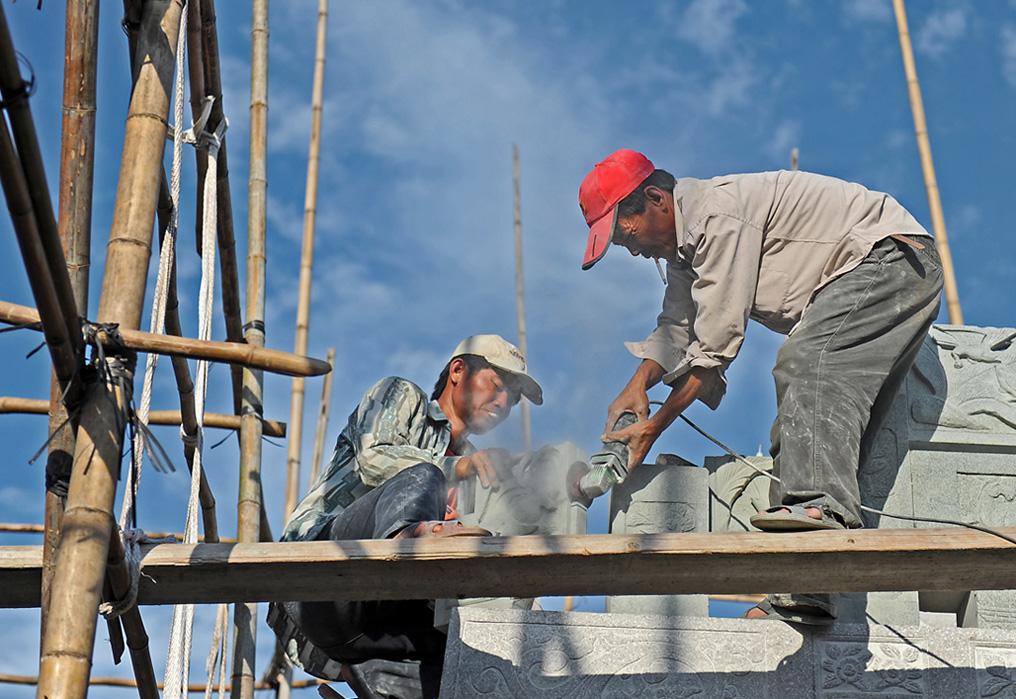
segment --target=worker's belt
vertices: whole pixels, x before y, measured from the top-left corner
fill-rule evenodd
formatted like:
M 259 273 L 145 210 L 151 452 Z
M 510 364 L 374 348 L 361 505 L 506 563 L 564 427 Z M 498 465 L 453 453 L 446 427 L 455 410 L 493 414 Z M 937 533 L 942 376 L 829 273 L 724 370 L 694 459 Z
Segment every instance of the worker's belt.
M 923 250 L 926 246 L 923 244 L 918 242 L 912 238 L 901 234 L 890 234 L 888 237 L 911 247 L 917 250 Z

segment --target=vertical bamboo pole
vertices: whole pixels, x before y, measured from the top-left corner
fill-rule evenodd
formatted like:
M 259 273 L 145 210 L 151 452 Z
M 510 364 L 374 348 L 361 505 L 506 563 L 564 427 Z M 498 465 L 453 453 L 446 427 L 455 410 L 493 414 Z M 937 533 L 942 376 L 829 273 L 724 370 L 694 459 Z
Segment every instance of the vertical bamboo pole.
M 791 149 L 791 161 L 790 168 L 792 172 L 798 170 L 799 150 L 796 146 Z
M 123 437 L 121 417 L 130 396 L 100 381 L 88 387 L 81 414 L 72 473 L 51 594 L 51 605 L 44 633 L 37 697 L 84 697 L 87 693 L 96 624 L 96 608 L 102 588 L 111 530 L 115 521 L 112 512 Z M 98 313 L 100 322 L 115 322 L 126 328 L 137 329 L 141 317 L 158 193 L 175 56 L 182 4 L 180 0 L 150 0 L 145 6 L 139 35 L 137 80 L 130 100 L 119 180 Z M 127 388 L 133 382 L 128 374 Z
M 522 248 L 522 234 L 520 180 L 520 160 L 518 146 L 514 143 L 512 147 L 513 165 L 514 216 L 515 262 L 515 291 L 519 349 L 528 364 L 528 356 L 524 298 L 524 282 Z M 520 403 L 520 414 L 524 449 L 528 452 L 532 449 L 531 435 L 530 406 L 527 400 L 523 399 Z
M 910 39 L 904 0 L 893 0 L 895 14 L 898 27 L 899 37 L 915 130 L 936 244 L 941 259 L 944 276 L 944 289 L 950 323 L 963 325 L 963 317 L 960 305 L 952 260 L 927 129 L 923 101 Z
M 267 88 L 268 76 L 268 0 L 252 0 L 252 50 L 250 116 L 250 170 L 248 184 L 248 239 L 245 340 L 251 345 L 264 346 L 265 273 L 266 263 L 265 239 L 266 219 Z M 262 506 L 260 473 L 262 428 L 262 371 L 243 368 L 243 401 L 240 436 L 240 476 L 238 506 L 238 542 L 255 542 L 259 541 Z M 234 646 L 231 694 L 232 699 L 249 699 L 253 698 L 256 630 L 257 622 L 257 605 L 237 603 L 234 615 Z
M 332 387 L 334 372 L 335 348 L 329 348 L 326 360 L 333 369 L 323 377 L 322 392 L 317 421 L 313 457 L 310 475 L 310 483 L 315 482 L 318 477 L 325 449 L 325 442 L 329 419 Z
M 311 127 L 305 196 L 305 204 L 294 353 L 303 355 L 307 353 L 308 341 L 317 196 L 326 46 L 328 0 L 319 0 L 312 94 Z M 287 461 L 287 484 L 284 505 L 284 522 L 289 518 L 296 506 L 299 494 L 303 419 L 305 390 L 305 378 L 296 376 L 292 382 L 291 407 L 289 422 Z
M 98 0 L 67 0 L 66 15 L 60 181 L 59 186 L 58 227 L 77 311 L 82 317 L 87 315 L 95 128 L 97 46 L 98 34 Z M 77 421 L 68 421 L 57 378 L 53 374 L 51 381 L 49 432 L 53 437 L 49 447 L 46 467 L 45 532 L 43 542 L 43 572 L 41 602 L 41 627 L 45 626 L 56 548 L 59 538 L 66 488 L 70 477 Z
M 228 164 L 227 140 L 221 144 L 217 159 L 217 192 L 218 222 L 217 231 L 221 280 L 221 289 L 227 341 L 244 342 L 244 334 L 241 317 L 240 296 Z M 204 92 L 215 99 L 207 127 L 213 133 L 224 117 L 224 113 L 214 0 L 200 0 L 203 42 Z M 231 364 L 230 369 L 234 403 L 234 412 L 241 413 L 242 375 L 240 367 Z M 200 233 L 198 239 L 198 250 L 200 250 Z

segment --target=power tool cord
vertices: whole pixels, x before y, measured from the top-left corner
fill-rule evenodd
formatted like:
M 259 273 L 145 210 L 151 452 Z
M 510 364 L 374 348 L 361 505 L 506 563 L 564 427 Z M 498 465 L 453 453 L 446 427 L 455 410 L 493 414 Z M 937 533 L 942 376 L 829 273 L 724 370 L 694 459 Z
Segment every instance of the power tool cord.
M 967 522 L 955 520 L 914 516 L 888 512 L 860 504 L 860 509 L 869 513 L 890 518 L 909 521 L 957 526 L 979 531 L 996 536 L 1011 543 L 1016 544 L 1016 539 L 994 529 Z M 759 474 L 779 483 L 781 481 L 777 476 L 758 467 L 737 453 L 718 439 L 707 432 L 683 414 L 678 416 L 694 430 L 721 449 L 736 460 L 752 469 Z M 662 402 L 653 400 L 649 404 L 662 405 Z

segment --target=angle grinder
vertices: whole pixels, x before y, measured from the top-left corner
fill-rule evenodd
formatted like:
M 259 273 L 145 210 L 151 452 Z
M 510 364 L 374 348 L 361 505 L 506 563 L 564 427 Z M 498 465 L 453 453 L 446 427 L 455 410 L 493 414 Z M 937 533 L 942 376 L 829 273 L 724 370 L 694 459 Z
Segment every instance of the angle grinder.
M 590 460 L 590 469 L 578 482 L 576 488 L 583 497 L 591 500 L 605 493 L 611 488 L 624 480 L 628 475 L 628 445 L 618 440 L 604 443 L 602 450 L 593 455 Z M 612 431 L 618 431 L 628 427 L 637 421 L 636 413 L 629 411 L 623 411 L 614 424 Z

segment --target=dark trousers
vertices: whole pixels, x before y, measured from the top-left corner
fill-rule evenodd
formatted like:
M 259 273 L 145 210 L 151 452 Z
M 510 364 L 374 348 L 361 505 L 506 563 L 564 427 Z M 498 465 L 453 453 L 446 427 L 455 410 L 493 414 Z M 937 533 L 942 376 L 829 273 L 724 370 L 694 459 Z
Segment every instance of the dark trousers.
M 414 660 L 425 666 L 435 666 L 438 677 L 447 637 L 433 627 L 433 611 L 425 600 L 402 601 L 335 601 L 286 604 L 287 611 L 309 640 L 322 651 L 337 661 L 353 664 L 369 660 Z M 403 471 L 355 501 L 335 518 L 318 539 L 327 540 L 384 539 L 415 522 L 444 519 L 446 504 L 446 479 L 440 470 L 432 464 L 420 463 Z
M 801 322 L 780 349 L 774 371 L 778 411 L 771 435 L 774 470 L 783 483 L 772 483 L 772 503 L 815 505 L 850 527 L 862 527 L 857 474 L 920 347 L 938 313 L 942 278 L 939 258 L 931 239 L 920 237 L 923 251 L 889 238 L 878 243 L 858 267 L 831 282 L 818 293 Z

